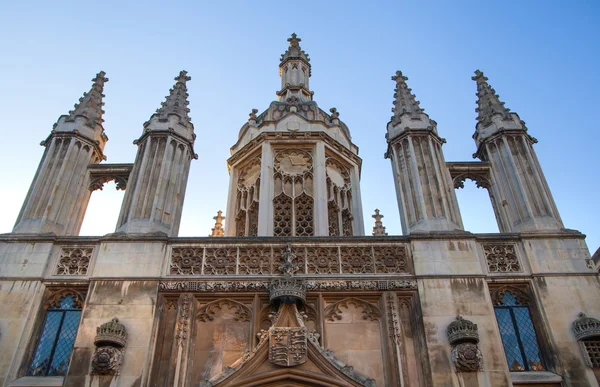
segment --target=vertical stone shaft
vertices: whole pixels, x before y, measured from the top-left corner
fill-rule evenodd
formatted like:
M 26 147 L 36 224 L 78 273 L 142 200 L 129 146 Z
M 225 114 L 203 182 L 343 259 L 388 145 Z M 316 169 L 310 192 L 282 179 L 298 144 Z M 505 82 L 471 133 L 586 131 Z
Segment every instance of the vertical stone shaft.
M 388 126 L 388 151 L 386 156 L 390 158 L 394 175 L 400 215 L 404 234 L 415 232 L 463 230 L 463 226 L 458 204 L 451 179 L 444 158 L 441 146 L 445 141 L 437 135 L 436 123 L 419 107 L 419 103 L 411 93 L 405 82 L 408 78 L 404 77 L 400 71 L 392 79 L 397 82 L 394 105 L 394 115 Z
M 139 148 L 130 178 L 117 225 L 117 232 L 140 233 L 163 232 L 169 236 L 177 236 L 180 223 L 191 160 L 197 157 L 193 149 L 194 135 L 193 126 L 188 115 L 186 81 L 191 79 L 182 71 L 175 85 L 163 106 L 144 124 L 145 130 L 141 138 L 135 141 Z
M 475 156 L 491 164 L 492 178 L 491 194 L 493 198 L 500 232 L 515 232 L 545 230 L 557 230 L 564 227 L 551 193 L 532 145 L 538 141 L 527 133 L 527 129 L 517 114 L 509 111 L 487 82 L 487 78 L 479 70 L 473 78 L 477 83 L 478 109 L 478 121 L 474 138 L 478 148 Z
M 43 155 L 13 230 L 14 233 L 54 233 L 58 235 L 78 235 L 91 194 L 89 188 L 89 176 L 87 170 L 89 164 L 96 164 L 104 159 L 103 149 L 107 139 L 102 127 L 103 84 L 108 80 L 101 71 L 93 80 L 94 84 L 91 90 L 82 97 L 74 110 L 60 117 L 49 137 L 41 144 L 46 147 Z

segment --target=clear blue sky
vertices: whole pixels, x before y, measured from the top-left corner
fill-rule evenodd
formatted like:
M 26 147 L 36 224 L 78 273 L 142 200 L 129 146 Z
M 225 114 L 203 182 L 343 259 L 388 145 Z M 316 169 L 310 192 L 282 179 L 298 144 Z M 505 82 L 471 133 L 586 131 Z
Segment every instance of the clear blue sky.
M 2 138 L 0 156 L 2 164 L 0 232 L 10 232 L 44 149 L 37 144 L 48 135 L 57 117 L 68 112 L 84 91 L 88 91 L 95 73 L 104 69 L 110 79 L 105 88 L 105 130 L 110 139 L 105 150 L 109 162 L 133 162 L 137 148 L 131 142 L 141 134 L 142 125 L 160 104 L 181 69 L 189 71 L 190 110 L 197 134 L 196 149 L 200 159 L 192 163 L 180 236 L 208 235 L 217 209 L 225 210 L 228 181 L 226 159 L 251 108 L 266 109 L 279 88 L 278 63 L 292 31 L 302 38 L 301 45 L 312 58 L 313 74 L 311 84 L 317 103 L 325 110 L 335 106 L 349 127 L 363 159 L 361 186 L 367 231 L 370 235 L 373 208 L 381 208 L 389 234 L 401 234 L 401 230 L 389 160 L 384 160 L 386 123 L 390 119 L 394 85 L 390 78 L 398 68 L 410 78 L 408 82 L 427 113 L 438 122 L 439 134 L 449 142 L 443 147 L 447 161 L 470 161 L 475 148 L 472 136 L 475 123 L 475 83 L 470 79 L 475 68 L 483 70 L 503 101 L 527 123 L 530 133 L 540 141 L 535 148 L 566 227 L 584 232 L 592 254 L 600 244 L 599 119 L 599 1 L 509 1 L 386 1 L 305 1 L 293 3 L 277 1 L 101 2 L 4 2 L 0 7 L 0 105 Z M 111 184 L 93 194 L 82 235 L 100 235 L 114 231 L 122 196 Z M 468 182 L 466 189 L 457 191 L 465 226 L 471 232 L 498 231 L 486 193 Z

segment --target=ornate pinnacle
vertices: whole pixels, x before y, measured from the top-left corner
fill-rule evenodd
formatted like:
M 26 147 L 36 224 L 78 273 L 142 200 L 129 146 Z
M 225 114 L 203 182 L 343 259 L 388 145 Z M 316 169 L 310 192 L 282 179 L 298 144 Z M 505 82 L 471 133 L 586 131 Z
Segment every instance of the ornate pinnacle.
M 493 116 L 500 113 L 504 119 L 510 119 L 510 110 L 504 106 L 504 102 L 501 102 L 495 91 L 488 83 L 488 79 L 480 70 L 476 70 L 475 74 L 472 78 L 477 84 L 477 102 L 478 106 L 475 110 L 478 114 L 477 121 L 485 126 L 489 125 Z
M 190 109 L 186 107 L 190 104 L 187 99 L 188 97 L 186 82 L 191 80 L 191 76 L 187 76 L 187 71 L 181 71 L 178 76 L 173 79 L 177 82 L 171 90 L 170 88 L 170 93 L 166 98 L 165 102 L 162 102 L 160 108 L 156 112 L 162 120 L 166 120 L 169 114 L 174 114 L 180 116 L 180 122 L 185 125 L 191 125 L 191 119 L 189 115 Z
M 83 95 L 75 105 L 73 110 L 69 111 L 69 115 L 66 121 L 74 121 L 77 116 L 86 118 L 86 125 L 93 127 L 100 125 L 104 122 L 102 115 L 105 113 L 102 107 L 105 103 L 101 99 L 106 96 L 103 93 L 104 83 L 110 80 L 104 76 L 107 74 L 103 71 L 100 71 L 92 81 L 94 82 L 89 92 L 83 94 Z
M 391 76 L 391 80 L 396 81 L 396 86 L 394 95 L 394 99 L 392 111 L 394 114 L 391 121 L 397 120 L 402 115 L 409 112 L 413 117 L 417 117 L 418 114 L 425 111 L 419 106 L 420 102 L 415 99 L 415 95 L 411 93 L 412 90 L 408 87 L 406 81 L 409 79 L 403 75 L 401 71 L 397 71 L 395 76 Z
M 299 59 L 304 61 L 308 66 L 310 72 L 310 65 L 309 60 L 310 62 L 309 56 L 301 48 L 299 44 L 301 40 L 295 33 L 292 33 L 291 38 L 287 39 L 290 45 L 287 51 L 282 54 L 281 58 L 281 62 L 280 66 L 282 65 L 290 59 Z
M 222 237 L 224 236 L 224 232 L 223 225 L 222 223 L 225 218 L 226 217 L 222 216 L 222 212 L 220 209 L 217 213 L 217 216 L 213 217 L 215 221 L 215 227 L 211 229 L 212 232 L 210 236 L 213 237 Z
M 384 226 L 383 225 L 381 220 L 384 216 L 380 214 L 379 209 L 375 209 L 375 214 L 371 217 L 375 219 L 375 226 L 374 224 L 372 235 L 375 236 L 386 236 L 389 234 L 387 234 Z

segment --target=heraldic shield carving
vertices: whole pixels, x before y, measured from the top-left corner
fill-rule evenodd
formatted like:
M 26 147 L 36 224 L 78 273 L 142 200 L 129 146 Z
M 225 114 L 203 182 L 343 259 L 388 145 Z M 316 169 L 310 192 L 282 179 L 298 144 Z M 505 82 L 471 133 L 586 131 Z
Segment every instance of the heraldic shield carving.
M 269 330 L 269 359 L 271 363 L 281 366 L 287 367 L 299 365 L 307 361 L 307 331 L 306 327 L 271 327 Z

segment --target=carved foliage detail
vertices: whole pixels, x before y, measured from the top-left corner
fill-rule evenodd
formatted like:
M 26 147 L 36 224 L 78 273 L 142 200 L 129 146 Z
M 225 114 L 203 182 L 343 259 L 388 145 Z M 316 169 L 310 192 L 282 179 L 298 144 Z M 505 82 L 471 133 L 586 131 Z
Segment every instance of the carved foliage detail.
M 224 298 L 210 302 L 203 306 L 199 311 L 196 316 L 199 321 L 206 322 L 214 321 L 214 315 L 225 307 L 234 310 L 234 320 L 240 322 L 249 322 L 251 317 L 251 311 L 249 307 L 241 303 L 231 299 Z
M 334 322 L 342 319 L 343 309 L 341 308 L 348 309 L 351 305 L 358 309 L 362 310 L 363 320 L 372 321 L 378 321 L 381 316 L 380 310 L 375 306 L 366 301 L 357 298 L 349 297 L 334 303 L 326 307 L 324 313 L 326 321 Z
M 521 267 L 517 257 L 514 245 L 495 245 L 487 244 L 483 246 L 489 272 L 497 272 L 501 273 L 514 272 L 522 272 Z
M 67 247 L 61 249 L 60 255 L 56 270 L 56 275 L 87 275 L 89 265 L 94 247 L 88 247 L 66 248 Z

